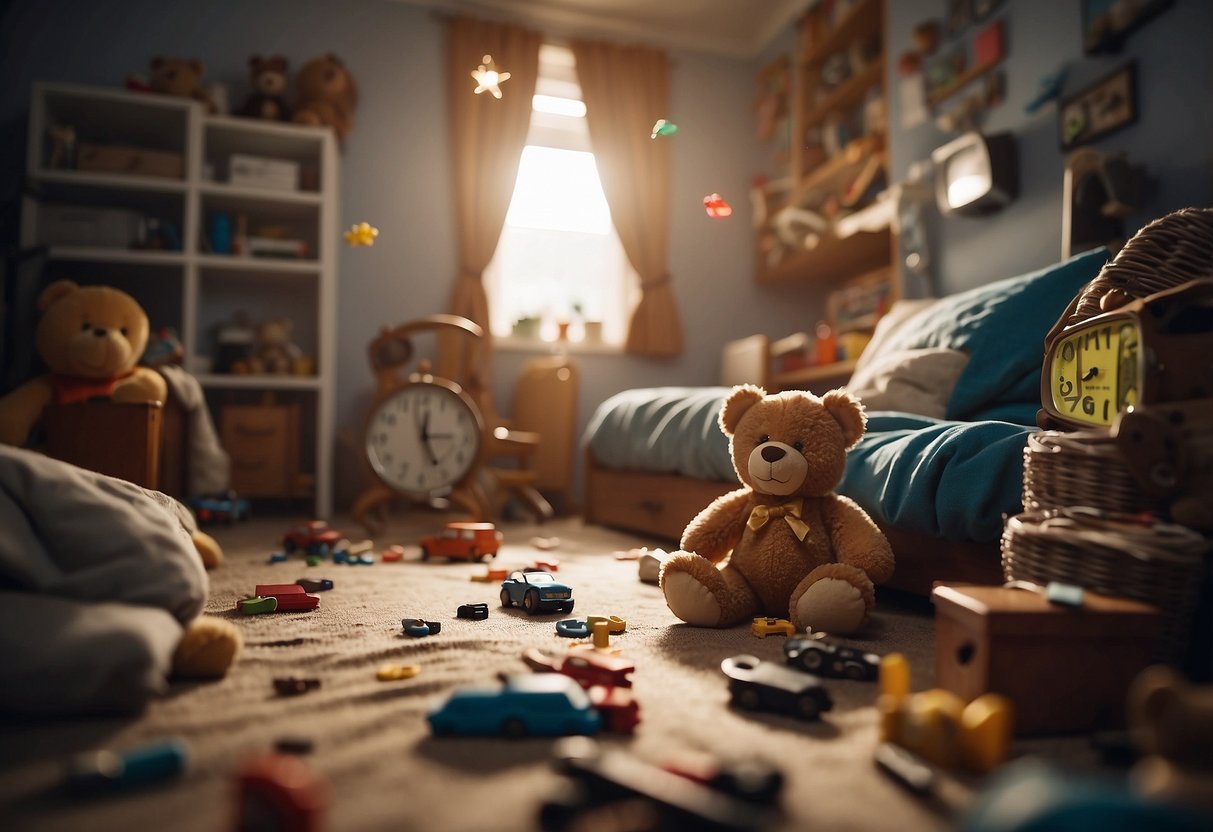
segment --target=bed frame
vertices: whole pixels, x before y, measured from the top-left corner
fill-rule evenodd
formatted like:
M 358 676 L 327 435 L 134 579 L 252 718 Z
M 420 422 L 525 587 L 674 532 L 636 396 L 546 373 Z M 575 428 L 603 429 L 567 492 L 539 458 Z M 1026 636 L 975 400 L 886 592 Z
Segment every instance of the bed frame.
M 585 459 L 585 522 L 621 529 L 650 536 L 675 547 L 689 521 L 714 499 L 739 487 L 737 483 L 695 479 L 674 474 L 616 470 L 600 467 L 587 451 Z M 896 568 L 888 587 L 927 597 L 936 581 L 988 584 L 999 584 L 1003 581 L 998 542 L 983 543 L 950 541 L 892 527 L 881 526 L 895 552 Z

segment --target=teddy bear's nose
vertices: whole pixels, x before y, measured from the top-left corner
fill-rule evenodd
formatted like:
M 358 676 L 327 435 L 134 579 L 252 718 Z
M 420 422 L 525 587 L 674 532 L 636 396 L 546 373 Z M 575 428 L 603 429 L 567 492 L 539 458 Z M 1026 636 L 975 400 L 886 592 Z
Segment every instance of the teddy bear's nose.
M 93 333 L 95 337 L 104 338 L 107 334 L 107 330 L 103 328 L 94 328 Z
M 769 463 L 773 463 L 783 458 L 787 454 L 783 449 L 775 446 L 769 446 L 762 449 L 761 454 L 762 459 Z

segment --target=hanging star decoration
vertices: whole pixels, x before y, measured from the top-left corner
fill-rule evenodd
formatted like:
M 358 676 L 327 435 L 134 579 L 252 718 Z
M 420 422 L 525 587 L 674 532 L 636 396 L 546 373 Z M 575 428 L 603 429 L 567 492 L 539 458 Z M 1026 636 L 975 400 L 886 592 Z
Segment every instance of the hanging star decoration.
M 366 222 L 362 222 L 352 226 L 349 230 L 345 232 L 344 237 L 347 244 L 353 247 L 362 246 L 372 246 L 380 231 Z
M 478 84 L 474 91 L 475 95 L 486 91 L 490 92 L 497 99 L 502 99 L 502 94 L 499 85 L 510 78 L 511 73 L 498 71 L 491 56 L 486 54 L 482 59 L 483 63 L 471 74 Z
M 677 133 L 679 129 L 677 125 L 664 119 L 660 119 L 655 122 L 651 132 L 651 138 L 655 139 L 659 136 L 672 136 Z

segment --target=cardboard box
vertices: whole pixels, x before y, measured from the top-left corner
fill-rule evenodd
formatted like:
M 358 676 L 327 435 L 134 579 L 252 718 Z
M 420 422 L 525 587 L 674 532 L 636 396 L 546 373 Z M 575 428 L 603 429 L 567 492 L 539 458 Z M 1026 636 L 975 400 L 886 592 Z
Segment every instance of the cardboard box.
M 50 245 L 84 246 L 127 249 L 140 237 L 142 218 L 138 213 L 121 209 L 65 205 L 43 204 L 38 206 L 37 225 L 37 235 L 40 242 Z
M 82 171 L 123 174 L 182 179 L 184 170 L 182 153 L 119 145 L 106 145 L 80 141 L 77 147 L 77 168 Z
M 936 684 L 968 701 L 988 691 L 1004 694 L 1014 702 L 1016 735 L 1075 733 L 1124 725 L 1127 689 L 1138 672 L 1150 664 L 1162 620 L 1157 608 L 1132 600 L 1085 593 L 1081 608 L 1050 603 L 1041 592 L 999 586 L 939 585 L 931 593 L 936 610 Z
M 229 160 L 229 183 L 236 186 L 295 191 L 299 189 L 300 167 L 299 162 L 242 154 L 233 154 Z

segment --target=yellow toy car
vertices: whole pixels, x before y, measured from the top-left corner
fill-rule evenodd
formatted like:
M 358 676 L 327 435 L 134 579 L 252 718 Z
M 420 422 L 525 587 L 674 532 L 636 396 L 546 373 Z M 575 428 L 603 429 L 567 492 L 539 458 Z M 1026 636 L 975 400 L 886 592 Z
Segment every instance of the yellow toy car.
M 752 620 L 752 633 L 757 637 L 764 638 L 772 633 L 791 637 L 795 632 L 794 626 L 786 619 L 770 617 L 757 617 Z

